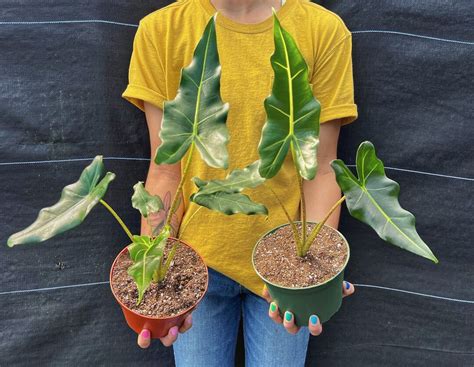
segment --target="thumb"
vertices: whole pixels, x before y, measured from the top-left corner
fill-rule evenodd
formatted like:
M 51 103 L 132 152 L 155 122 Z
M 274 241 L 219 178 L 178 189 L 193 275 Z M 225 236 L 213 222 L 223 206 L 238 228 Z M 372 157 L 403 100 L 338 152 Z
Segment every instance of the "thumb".
M 151 334 L 149 330 L 145 329 L 143 329 L 138 336 L 137 343 L 141 348 L 147 348 L 150 346 L 151 340 Z

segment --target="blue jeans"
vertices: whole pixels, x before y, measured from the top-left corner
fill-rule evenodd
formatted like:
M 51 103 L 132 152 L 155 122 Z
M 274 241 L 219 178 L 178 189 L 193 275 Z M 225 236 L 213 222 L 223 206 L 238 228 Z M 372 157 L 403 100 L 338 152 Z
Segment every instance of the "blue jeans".
M 179 335 L 178 340 L 173 344 L 176 367 L 234 367 L 235 354 L 238 331 L 241 315 L 243 319 L 243 329 L 245 353 L 245 365 L 249 367 L 304 366 L 309 338 L 309 331 L 304 327 L 295 335 L 290 334 L 280 325 L 271 320 L 268 315 L 269 304 L 262 298 L 254 294 L 234 281 L 209 268 L 209 285 L 207 293 L 193 314 L 193 326 L 188 332 Z

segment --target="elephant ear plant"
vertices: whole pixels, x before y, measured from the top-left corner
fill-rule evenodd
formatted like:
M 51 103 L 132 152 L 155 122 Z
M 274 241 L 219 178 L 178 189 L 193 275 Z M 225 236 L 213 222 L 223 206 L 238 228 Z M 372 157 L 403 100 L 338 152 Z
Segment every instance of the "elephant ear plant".
M 275 176 L 279 171 L 287 155 L 291 154 L 300 193 L 300 205 L 301 231 L 297 227 L 297 221 L 293 220 L 282 202 L 269 187 L 287 217 L 293 236 L 298 264 L 312 261 L 307 256 L 309 250 L 323 230 L 326 221 L 339 205 L 345 201 L 350 214 L 355 218 L 371 226 L 382 239 L 394 245 L 429 259 L 436 263 L 439 262 L 429 248 L 419 236 L 415 228 L 415 217 L 401 207 L 398 201 L 399 185 L 386 176 L 383 163 L 376 155 L 373 144 L 365 141 L 359 146 L 356 159 L 357 178 L 342 160 L 338 159 L 331 162 L 338 184 L 345 195 L 333 205 L 325 217 L 308 232 L 303 180 L 314 180 L 317 170 L 317 152 L 319 141 L 319 127 L 320 105 L 313 94 L 309 82 L 307 65 L 293 38 L 282 26 L 274 13 L 274 37 L 275 49 L 270 61 L 275 74 L 271 94 L 263 101 L 267 117 L 263 128 L 258 150 L 260 159 L 245 169 L 238 181 L 233 176 L 223 181 L 198 182 L 199 191 L 194 195 L 195 202 L 202 195 L 209 199 L 210 188 L 223 188 L 229 192 L 240 190 L 245 187 L 254 187 Z M 282 287 L 275 279 L 270 280 L 261 274 L 255 260 L 259 245 L 265 237 L 271 236 L 280 226 L 270 231 L 261 238 L 254 250 L 253 261 L 256 270 L 268 287 L 271 295 L 278 303 L 280 310 L 291 310 L 295 315 L 295 320 L 298 325 L 306 325 L 309 316 L 317 311 L 322 322 L 327 321 L 340 307 L 342 295 L 341 289 L 344 269 L 349 258 L 349 248 L 344 237 L 335 230 L 347 249 L 344 262 L 331 279 L 323 279 L 322 284 L 315 283 L 311 286 Z M 262 262 L 276 261 L 264 254 Z M 219 209 L 219 203 L 216 201 L 207 206 Z M 292 274 L 299 270 L 295 268 L 288 271 Z M 281 269 L 276 269 L 276 273 L 281 273 Z M 320 260 L 314 262 L 321 265 Z
M 220 80 L 221 70 L 217 49 L 214 16 L 209 21 L 200 40 L 195 49 L 191 63 L 182 70 L 179 88 L 175 100 L 164 102 L 164 110 L 160 137 L 162 142 L 155 153 L 154 160 L 156 164 L 173 164 L 185 160 L 180 181 L 166 216 L 162 220 L 159 231 L 152 236 L 144 235 L 133 235 L 113 208 L 102 199 L 106 192 L 109 184 L 116 176 L 108 171 L 102 179 L 104 168 L 102 156 L 96 156 L 91 164 L 84 169 L 78 181 L 63 188 L 60 200 L 55 205 L 41 210 L 35 222 L 25 229 L 10 236 L 8 240 L 8 246 L 41 242 L 80 225 L 94 206 L 100 203 L 110 212 L 119 223 L 131 241 L 127 249 L 132 262 L 127 271 L 134 281 L 138 291 L 137 306 L 142 302 L 145 293 L 152 283 L 164 282 L 180 243 L 175 241 L 164 262 L 165 247 L 171 234 L 171 219 L 178 207 L 193 155 L 197 151 L 205 162 L 211 167 L 224 169 L 228 168 L 228 155 L 226 147 L 229 139 L 226 122 L 229 107 L 227 103 L 223 103 L 220 96 Z M 141 215 L 150 221 L 152 214 L 163 213 L 166 205 L 160 197 L 149 193 L 145 189 L 142 182 L 138 182 L 134 187 L 132 206 L 140 211 Z M 220 194 L 226 202 L 238 203 L 239 209 L 235 211 L 247 214 L 266 213 L 266 208 L 251 201 L 247 196 L 237 193 L 230 195 L 224 192 Z M 121 304 L 128 323 L 138 333 L 144 325 L 153 330 L 153 325 L 149 319 L 136 322 L 132 320 L 137 314 L 132 314 Z M 165 324 L 160 324 L 152 331 L 153 337 L 163 336 L 171 326 L 168 319 Z M 194 177 L 194 181 L 204 185 L 205 181 Z M 192 300 L 197 303 L 205 290 L 204 288 L 200 298 Z

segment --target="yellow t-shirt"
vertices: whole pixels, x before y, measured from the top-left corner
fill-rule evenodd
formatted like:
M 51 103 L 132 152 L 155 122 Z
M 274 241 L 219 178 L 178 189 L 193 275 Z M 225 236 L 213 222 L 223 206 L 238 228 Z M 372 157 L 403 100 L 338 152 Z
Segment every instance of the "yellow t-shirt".
M 208 167 L 198 154 L 194 153 L 188 178 L 197 176 L 203 179 L 223 178 L 233 169 L 242 168 L 258 159 L 257 149 L 265 116 L 263 101 L 271 92 L 273 73 L 270 62 L 270 57 L 274 49 L 272 17 L 256 24 L 242 24 L 218 14 L 216 20 L 216 31 L 219 55 L 222 68 L 221 81 L 221 94 L 223 101 L 230 104 L 227 122 L 230 138 L 228 146 L 229 158 L 229 167 L 226 171 Z M 129 84 L 121 96 L 143 110 L 143 100 L 162 108 L 164 100 L 174 100 L 179 85 L 181 69 L 190 63 L 194 49 L 198 42 L 207 23 L 216 10 L 209 0 L 183 0 L 171 4 L 149 14 L 141 19 L 134 40 L 129 72 Z M 314 94 L 321 104 L 321 123 L 336 119 L 343 119 L 344 125 L 357 119 L 357 107 L 354 103 L 351 49 L 351 34 L 337 15 L 316 4 L 303 0 L 287 0 L 277 13 L 283 27 L 293 35 L 308 65 L 310 80 Z M 242 214 L 229 216 L 203 208 L 194 217 L 182 235 L 182 239 L 193 246 L 203 257 L 208 266 L 235 280 L 260 296 L 264 285 L 252 269 L 251 258 L 252 249 L 259 237 L 272 228 L 288 221 L 274 198 L 262 185 L 255 189 L 243 191 L 254 200 L 266 205 L 270 213 L 267 222 L 263 215 L 246 216 Z M 278 174 L 267 182 L 283 201 L 293 218 L 298 219 L 299 192 L 290 153 Z M 196 190 L 190 178 L 184 185 L 184 198 L 185 213 L 181 223 L 186 222 L 199 206 L 189 202 L 189 196 Z

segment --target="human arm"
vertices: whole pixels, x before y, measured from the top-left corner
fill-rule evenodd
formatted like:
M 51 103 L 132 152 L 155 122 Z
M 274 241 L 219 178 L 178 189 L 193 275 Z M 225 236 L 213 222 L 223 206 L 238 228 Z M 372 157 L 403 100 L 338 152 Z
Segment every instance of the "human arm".
M 318 165 L 318 169 L 315 179 L 309 181 L 305 180 L 303 184 L 306 206 L 307 220 L 318 222 L 322 220 L 329 211 L 332 206 L 341 198 L 341 191 L 337 183 L 335 174 L 330 164 L 332 160 L 337 158 L 337 147 L 341 123 L 339 119 L 323 123 L 320 128 L 320 141 L 317 155 Z M 340 215 L 340 205 L 329 218 L 326 223 L 331 226 L 337 229 Z
M 144 101 L 145 113 L 149 132 L 151 153 L 150 163 L 146 180 L 145 187 L 150 194 L 159 196 L 162 200 L 164 204 L 164 208 L 157 212 L 151 213 L 147 219 L 142 216 L 141 227 L 141 235 L 150 235 L 158 229 L 159 230 L 162 226 L 170 208 L 170 204 L 176 192 L 181 176 L 181 171 L 180 162 L 172 165 L 157 165 L 154 161 L 154 157 L 156 150 L 161 143 L 159 135 L 163 113 L 161 109 L 150 103 Z M 172 236 L 176 236 L 178 232 L 184 209 L 182 197 L 180 203 L 171 220 Z
M 178 186 L 181 176 L 180 167 L 180 163 L 169 165 L 156 165 L 154 162 L 154 155 L 161 142 L 159 135 L 163 113 L 161 109 L 150 103 L 144 102 L 145 113 L 150 137 L 151 157 L 145 187 L 151 195 L 159 195 L 162 199 L 168 194 L 172 200 Z M 181 327 L 172 327 L 166 336 L 159 339 L 164 346 L 171 346 L 178 337 L 178 332 L 182 333 L 188 330 L 192 325 L 192 318 L 190 314 L 184 321 Z M 182 200 L 171 221 L 172 227 L 172 235 L 176 237 L 183 213 L 183 202 Z M 145 329 L 138 335 L 137 343 L 142 348 L 148 348 L 151 342 L 151 335 L 149 330 Z M 142 217 L 141 230 L 142 235 L 151 234 L 153 229 L 145 218 Z M 154 214 L 150 214 L 149 218 L 154 216 L 155 221 L 151 224 L 155 225 L 160 222 L 162 217 L 166 218 L 166 211 L 164 210 Z

